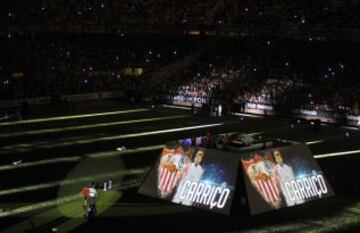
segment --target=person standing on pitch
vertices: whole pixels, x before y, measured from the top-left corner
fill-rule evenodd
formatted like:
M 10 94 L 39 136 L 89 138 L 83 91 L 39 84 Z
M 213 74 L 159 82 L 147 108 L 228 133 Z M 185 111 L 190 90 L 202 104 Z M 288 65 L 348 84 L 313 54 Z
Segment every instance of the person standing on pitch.
M 87 199 L 87 203 L 86 216 L 88 217 L 92 217 L 96 212 L 96 201 L 97 193 L 95 183 L 92 182 L 89 189 L 89 194 Z
M 84 186 L 81 191 L 81 194 L 83 198 L 83 206 L 86 211 L 87 205 L 87 201 L 89 194 L 89 188 L 86 186 Z

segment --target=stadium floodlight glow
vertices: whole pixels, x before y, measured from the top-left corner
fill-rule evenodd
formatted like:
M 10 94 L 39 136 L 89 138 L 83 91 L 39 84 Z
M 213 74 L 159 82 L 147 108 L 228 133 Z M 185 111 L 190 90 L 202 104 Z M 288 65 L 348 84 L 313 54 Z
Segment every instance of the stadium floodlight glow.
M 0 212 L 0 218 L 3 217 L 12 216 L 18 214 L 20 214 L 37 210 L 44 208 L 54 207 L 70 202 L 81 199 L 82 197 L 80 193 L 78 193 L 74 194 L 68 195 L 64 197 L 51 200 L 38 203 L 22 207 L 21 207 L 4 212 Z M 136 182 L 138 183 L 134 183 L 122 185 L 114 185 L 113 188 L 117 188 L 117 190 L 121 191 L 132 188 L 137 187 L 142 183 L 140 182 Z
M 187 115 L 180 115 L 178 116 L 157 117 L 155 118 L 147 118 L 131 120 L 120 121 L 107 123 L 103 123 L 87 125 L 73 126 L 57 128 L 44 129 L 40 130 L 36 130 L 7 133 L 5 134 L 0 134 L 0 138 L 5 138 L 30 135 L 35 135 L 51 133 L 55 133 L 69 131 L 74 131 L 78 130 L 91 129 L 103 127 L 116 126 L 129 124 L 140 123 L 148 122 L 165 120 L 182 118 L 187 117 L 189 116 Z
M 314 155 L 314 158 L 318 159 L 331 157 L 335 157 L 348 155 L 359 154 L 360 152 L 360 150 L 354 150 L 350 151 L 337 152 L 322 154 Z
M 105 173 L 100 174 L 96 175 L 86 176 L 78 178 L 70 179 L 59 181 L 52 182 L 35 185 L 27 186 L 0 191 L 0 196 L 18 193 L 38 190 L 55 187 L 63 185 L 68 185 L 86 182 L 89 182 L 98 179 L 106 179 L 116 177 L 118 176 L 137 175 L 146 173 L 148 171 L 149 167 L 143 167 L 145 168 L 136 169 L 121 171 Z
M 86 139 L 74 141 L 59 142 L 51 144 L 49 144 L 46 142 L 26 143 L 22 144 L 16 144 L 4 147 L 0 149 L 0 154 L 4 154 L 6 150 L 10 150 L 18 152 L 24 152 L 30 150 L 34 148 L 39 149 L 49 149 L 59 147 L 71 146 L 76 145 L 84 145 L 99 142 L 109 141 L 123 139 L 139 137 L 146 136 L 163 134 L 183 131 L 187 131 L 197 129 L 209 128 L 224 125 L 224 123 L 216 123 L 212 124 L 198 125 L 192 126 L 175 128 L 160 130 L 136 133 L 127 134 L 115 136 L 111 136 L 99 137 L 91 139 Z
M 139 109 L 125 110 L 118 111 L 106 112 L 87 114 L 83 114 L 66 116 L 59 117 L 41 118 L 35 119 L 25 120 L 10 122 L 6 122 L 0 123 L 0 126 L 9 125 L 27 124 L 54 121 L 60 121 L 74 119 L 82 118 L 95 117 L 101 116 L 116 115 L 130 113 L 149 111 L 149 109 L 143 108 Z
M 153 151 L 161 149 L 165 146 L 163 145 L 153 145 L 155 146 L 140 147 L 132 149 L 125 149 L 121 151 L 107 151 L 94 153 L 86 154 L 84 156 L 62 157 L 50 159 L 42 160 L 31 162 L 25 162 L 15 166 L 11 164 L 12 165 L 8 165 L 0 166 L 0 171 L 19 169 L 21 168 L 37 166 L 42 165 L 54 164 L 56 163 L 75 162 L 80 161 L 85 158 L 99 158 L 99 159 L 103 158 L 114 157 L 123 155 L 128 154 L 143 153 L 141 152 Z

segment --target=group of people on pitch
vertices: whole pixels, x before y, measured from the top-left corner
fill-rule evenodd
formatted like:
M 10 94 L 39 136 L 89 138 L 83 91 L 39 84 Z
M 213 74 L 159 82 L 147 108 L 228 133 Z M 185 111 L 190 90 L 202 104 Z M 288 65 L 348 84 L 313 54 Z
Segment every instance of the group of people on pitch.
M 100 187 L 98 186 L 100 185 L 93 182 L 91 182 L 89 186 L 84 186 L 81 191 L 81 194 L 83 198 L 83 207 L 85 212 L 84 217 L 90 218 L 96 214 L 96 202 L 98 194 L 96 189 Z M 100 188 L 102 188 L 104 192 L 112 188 L 112 181 L 110 180 L 108 181 L 103 183 L 103 184 Z
M 84 186 L 81 191 L 82 196 L 84 200 L 83 207 L 85 211 L 84 217 L 89 217 L 93 216 L 96 212 L 96 196 L 97 198 L 96 184 L 93 182 L 91 182 L 89 186 Z

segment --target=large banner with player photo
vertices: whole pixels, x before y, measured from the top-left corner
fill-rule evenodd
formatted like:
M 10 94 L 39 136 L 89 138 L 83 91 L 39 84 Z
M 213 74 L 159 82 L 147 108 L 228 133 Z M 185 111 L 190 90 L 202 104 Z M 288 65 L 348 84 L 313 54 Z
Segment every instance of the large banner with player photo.
M 182 205 L 201 208 L 207 210 L 229 215 L 231 209 L 232 201 L 234 198 L 234 193 L 236 180 L 240 157 L 236 154 L 215 150 L 189 146 L 175 143 L 174 145 L 169 144 L 165 146 L 159 159 L 144 181 L 138 193 L 166 200 Z
M 333 196 L 334 192 L 308 147 L 304 145 L 294 145 L 277 149 L 273 149 L 241 155 L 241 162 L 244 173 L 244 177 L 246 186 L 249 205 L 251 214 L 257 214 L 281 208 L 289 207 L 302 204 L 309 201 Z

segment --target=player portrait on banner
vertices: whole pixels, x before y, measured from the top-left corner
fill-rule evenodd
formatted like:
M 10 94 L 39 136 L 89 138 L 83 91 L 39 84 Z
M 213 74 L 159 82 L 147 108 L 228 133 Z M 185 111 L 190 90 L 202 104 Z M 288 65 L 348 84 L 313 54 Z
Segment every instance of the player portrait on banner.
M 286 190 L 286 184 L 295 180 L 295 178 L 292 167 L 284 163 L 283 157 L 280 151 L 277 150 L 273 152 L 274 158 L 275 156 L 276 165 L 274 168 L 274 178 L 277 188 L 280 188 L 281 192 L 284 197 L 285 202 L 287 207 L 288 207 L 292 206 L 296 204 L 300 204 L 304 202 L 304 200 L 300 200 L 290 198 L 295 195 L 295 194 L 293 190 Z
M 178 186 L 174 197 L 172 201 L 176 203 L 180 203 L 184 205 L 191 206 L 193 202 L 192 201 L 185 198 L 182 198 L 185 194 L 189 192 L 190 186 L 185 186 L 186 182 L 198 182 L 202 179 L 201 178 L 204 173 L 204 169 L 202 168 L 201 163 L 205 154 L 206 153 L 202 150 L 198 150 L 195 154 L 194 161 L 185 165 L 178 174 L 179 185 Z

